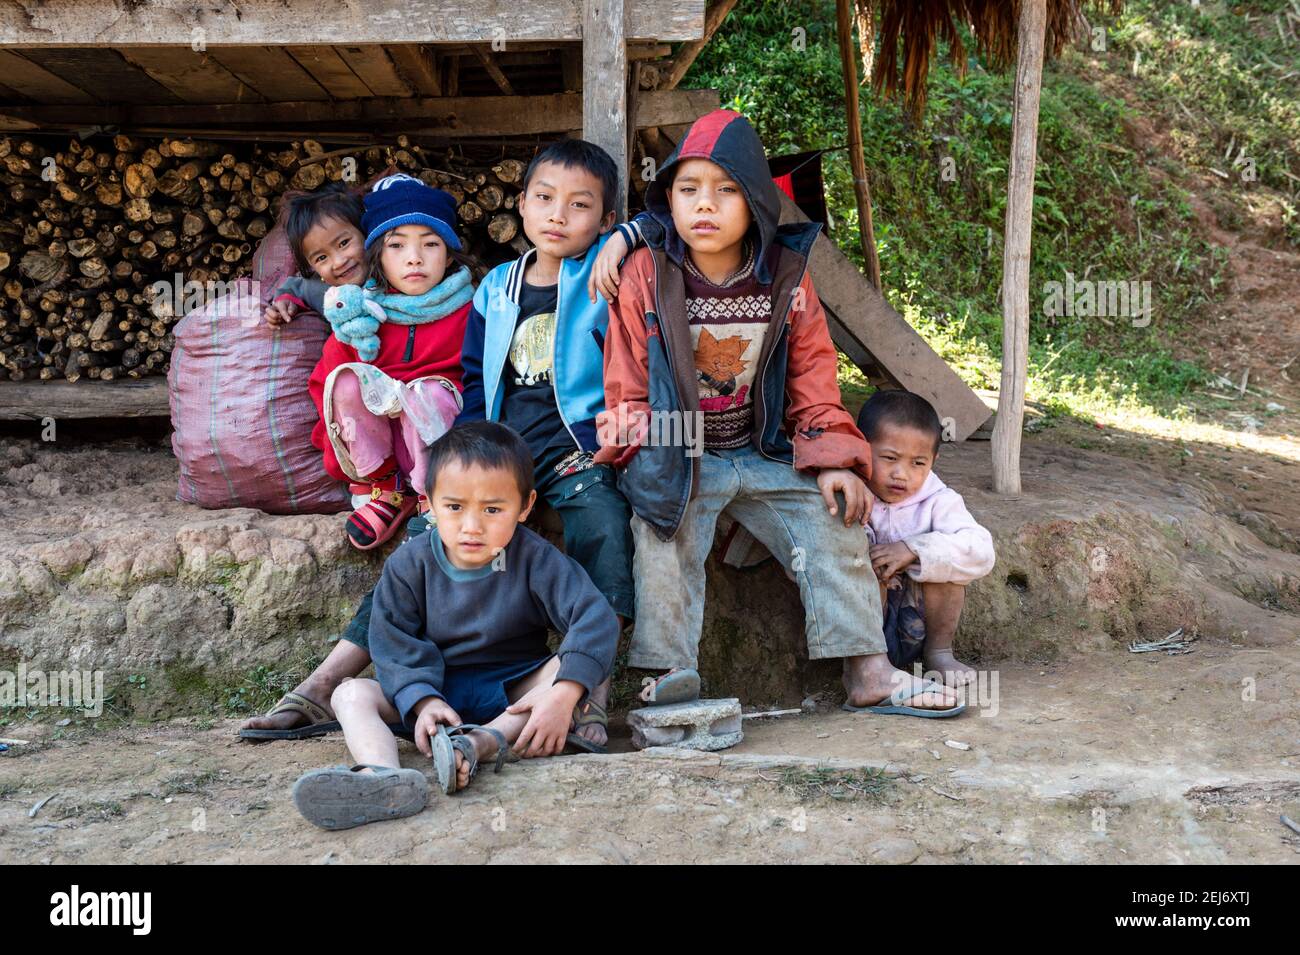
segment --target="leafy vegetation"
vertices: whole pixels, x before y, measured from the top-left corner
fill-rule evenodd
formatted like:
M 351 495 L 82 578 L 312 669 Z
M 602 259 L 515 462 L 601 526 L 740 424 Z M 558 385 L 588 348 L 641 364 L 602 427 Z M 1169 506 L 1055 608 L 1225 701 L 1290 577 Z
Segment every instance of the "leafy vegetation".
M 1260 183 L 1292 192 L 1287 166 L 1300 135 L 1300 83 L 1272 85 L 1274 66 L 1295 65 L 1300 42 L 1259 36 L 1287 7 L 1281 0 L 1193 9 L 1180 3 L 1130 2 L 1114 24 L 1100 20 L 1106 49 L 1074 48 L 1045 68 L 1040 114 L 1031 275 L 1030 397 L 1054 412 L 1087 416 L 1136 408 L 1175 417 L 1186 413 L 1190 392 L 1206 380 L 1205 368 L 1176 352 L 1180 336 L 1223 291 L 1226 259 L 1202 237 L 1188 194 L 1176 184 L 1181 164 L 1221 164 L 1229 129 L 1255 163 Z M 931 72 L 928 110 L 917 122 L 897 103 L 880 101 L 864 86 L 862 121 L 882 276 L 888 299 L 973 387 L 997 388 L 1001 353 L 1001 258 L 1014 76 L 990 72 L 972 55 L 960 77 L 941 53 Z M 723 103 L 751 118 L 771 154 L 826 148 L 824 168 L 833 239 L 859 266 L 858 220 L 847 153 L 843 89 L 830 0 L 762 0 L 734 10 L 686 79 L 686 85 L 719 88 Z M 1150 316 L 1051 314 L 1045 282 L 1065 282 L 1068 274 L 1075 280 L 1151 282 Z M 1137 111 L 1196 111 L 1176 142 L 1187 144 L 1171 157 L 1134 131 Z M 862 377 L 845 361 L 841 377 L 846 390 L 865 392 Z M 1136 79 L 1128 65 L 1140 53 Z

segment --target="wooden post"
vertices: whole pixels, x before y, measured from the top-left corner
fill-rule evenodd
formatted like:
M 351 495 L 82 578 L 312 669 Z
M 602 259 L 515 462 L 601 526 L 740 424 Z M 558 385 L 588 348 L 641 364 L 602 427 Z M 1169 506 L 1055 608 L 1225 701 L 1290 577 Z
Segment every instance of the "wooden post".
M 858 81 L 852 34 L 853 27 L 852 0 L 837 0 L 837 33 L 845 88 L 848 135 L 848 149 L 852 167 L 859 219 L 860 242 L 870 281 L 877 289 L 881 288 L 880 266 L 875 241 L 869 187 L 863 152 Z
M 626 220 L 628 168 L 627 57 L 625 34 L 625 0 L 584 0 L 583 43 L 583 138 L 601 146 L 614 158 L 620 174 L 620 184 L 614 207 L 619 221 Z
M 1029 278 L 1037 133 L 1046 22 L 1046 0 L 1022 0 L 1018 28 L 1018 56 L 1014 97 L 1012 140 L 1005 225 L 1002 293 L 1003 303 L 1003 354 L 998 408 L 992 439 L 994 491 L 999 494 L 1016 496 L 1021 492 L 1020 455 L 1028 358 L 1029 304 Z

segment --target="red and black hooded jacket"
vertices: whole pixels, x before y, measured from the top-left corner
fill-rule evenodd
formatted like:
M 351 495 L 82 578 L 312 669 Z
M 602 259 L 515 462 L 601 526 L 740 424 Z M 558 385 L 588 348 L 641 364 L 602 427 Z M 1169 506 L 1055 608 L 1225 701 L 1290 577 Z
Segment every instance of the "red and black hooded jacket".
M 815 223 L 780 224 L 780 193 L 772 180 L 761 140 L 745 118 L 732 110 L 716 110 L 696 121 L 647 188 L 647 209 L 665 227 L 665 249 L 638 249 L 623 265 L 618 298 L 612 306 L 604 356 L 606 409 L 597 425 L 603 438 L 618 434 L 618 422 L 633 412 L 680 418 L 700 411 L 697 375 L 686 312 L 683 264 L 688 249 L 672 222 L 668 194 L 679 162 L 702 157 L 721 166 L 742 189 L 752 215 L 751 236 L 758 242 L 755 276 L 771 289 L 772 316 L 760 355 L 755 385 L 754 447 L 765 456 L 811 472 L 832 468 L 854 469 L 865 481 L 870 475 L 870 448 L 841 402 L 837 378 L 838 358 L 808 272 L 809 255 L 820 226 Z M 647 442 L 636 448 L 623 447 L 605 440 L 596 460 L 626 462 L 620 485 L 636 513 L 665 541 L 674 537 L 698 483 L 693 464 L 699 452 L 680 443 Z

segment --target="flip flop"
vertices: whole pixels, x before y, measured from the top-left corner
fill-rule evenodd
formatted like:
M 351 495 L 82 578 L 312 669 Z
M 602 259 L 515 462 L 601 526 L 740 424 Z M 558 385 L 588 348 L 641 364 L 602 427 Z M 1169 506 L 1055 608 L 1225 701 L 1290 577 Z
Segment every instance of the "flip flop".
M 327 710 L 308 698 L 296 692 L 288 692 L 266 715 L 271 716 L 284 712 L 295 712 L 307 718 L 308 723 L 301 726 L 281 730 L 269 729 L 241 729 L 238 734 L 241 739 L 256 742 L 279 740 L 300 740 L 324 735 L 341 729 L 340 723 L 332 718 Z
M 410 816 L 420 812 L 427 804 L 428 782 L 419 770 L 358 765 L 353 767 L 339 766 L 310 771 L 299 778 L 293 787 L 292 798 L 300 813 L 312 824 L 327 830 L 341 830 L 373 822 Z M 361 773 L 362 769 L 372 769 L 373 773 Z
M 481 730 L 495 737 L 498 747 L 494 771 L 498 774 L 509 756 L 509 749 L 503 734 L 498 730 L 476 724 L 464 724 L 449 729 L 443 724 L 439 724 L 436 733 L 430 738 L 435 770 L 441 791 L 450 796 L 456 792 L 456 769 L 455 752 L 460 751 L 468 762 L 470 782 L 478 773 L 479 761 L 472 742 L 466 734 L 472 730 Z
M 922 695 L 929 690 L 944 690 L 943 685 L 931 680 L 927 680 L 919 685 L 900 686 L 891 693 L 888 704 L 883 703 L 864 707 L 856 707 L 846 702 L 841 706 L 843 710 L 856 713 L 866 712 L 889 715 L 905 715 L 926 718 L 946 718 L 955 716 L 966 710 L 966 704 L 960 703 L 947 709 L 927 709 L 904 705 L 906 701 Z
M 644 694 L 640 697 L 648 706 L 667 705 L 698 700 L 700 696 L 700 677 L 698 671 L 692 668 L 683 668 L 658 678 L 652 686 L 645 688 L 650 691 L 648 700 Z
M 586 725 L 598 724 L 608 729 L 608 713 L 602 706 L 589 699 L 575 708 L 574 715 L 574 730 Z M 577 752 L 595 754 L 608 754 L 607 747 L 593 742 L 575 732 L 570 732 L 566 738 L 566 744 L 561 755 L 569 755 Z

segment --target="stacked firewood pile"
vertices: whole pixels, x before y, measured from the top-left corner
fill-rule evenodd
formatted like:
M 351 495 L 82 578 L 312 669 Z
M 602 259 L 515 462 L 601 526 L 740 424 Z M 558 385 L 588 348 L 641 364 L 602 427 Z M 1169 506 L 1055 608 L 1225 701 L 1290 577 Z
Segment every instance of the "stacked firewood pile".
M 0 365 L 11 380 L 138 378 L 166 372 L 182 293 L 157 294 L 162 282 L 169 288 L 230 282 L 248 272 L 257 243 L 274 225 L 281 194 L 290 189 L 310 190 L 327 181 L 364 182 L 394 166 L 454 195 L 467 252 L 489 265 L 526 249 L 515 207 L 529 153 L 512 157 L 420 148 L 401 136 L 392 146 L 359 146 L 329 151 L 311 139 L 280 146 L 118 136 L 86 140 L 0 138 Z

